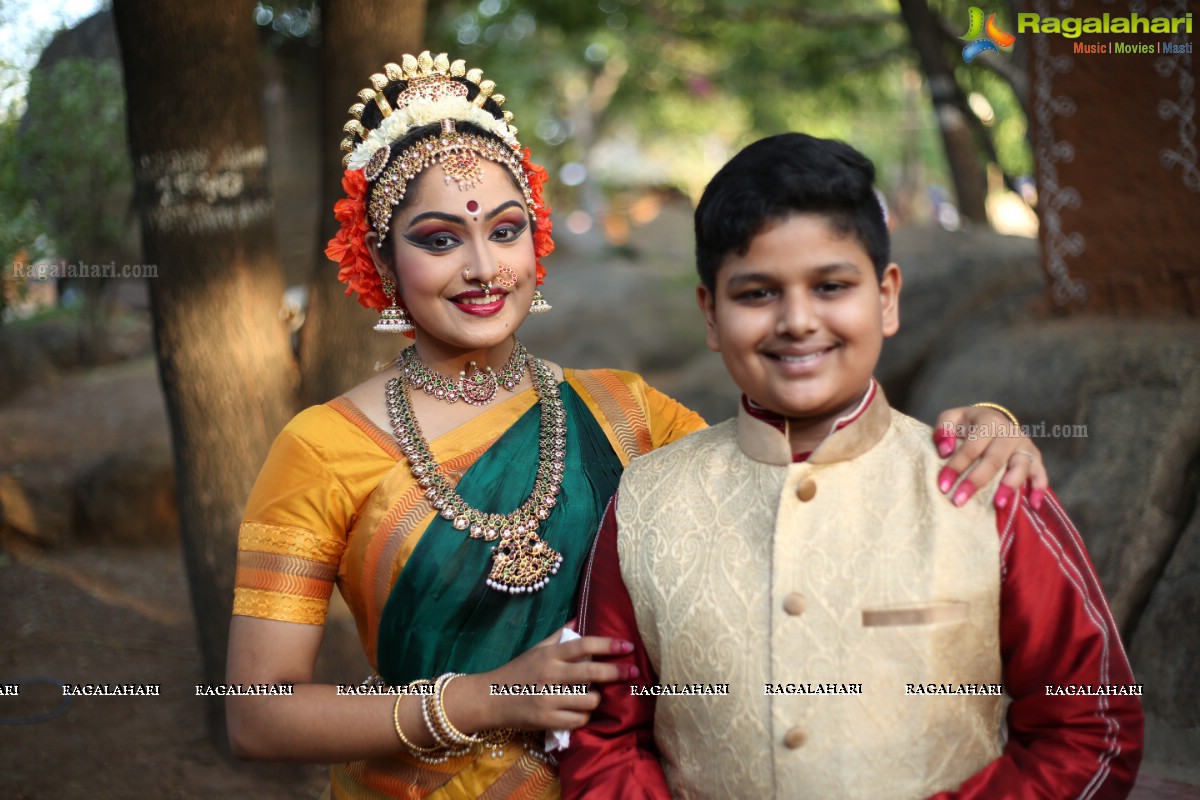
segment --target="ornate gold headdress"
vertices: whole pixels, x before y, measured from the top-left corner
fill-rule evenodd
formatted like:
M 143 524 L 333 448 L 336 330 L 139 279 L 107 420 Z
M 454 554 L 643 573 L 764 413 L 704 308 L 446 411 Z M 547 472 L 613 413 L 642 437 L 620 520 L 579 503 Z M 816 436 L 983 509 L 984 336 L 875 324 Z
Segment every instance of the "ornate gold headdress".
M 384 73 L 371 75 L 371 86 L 358 92 L 359 102 L 348 108 L 352 118 L 342 128 L 348 135 L 340 145 L 347 153 L 342 163 L 349 168 L 363 168 L 379 148 L 400 139 L 412 128 L 437 123 L 444 119 L 468 121 L 496 135 L 514 148 L 520 147 L 516 138 L 517 128 L 509 124 L 514 116 L 506 110 L 499 119 L 481 108 L 489 98 L 499 107 L 507 101 L 504 95 L 495 93 L 495 82 L 483 78 L 479 69 L 467 70 L 464 60 L 449 61 L 445 53 L 434 57 L 426 50 L 418 56 L 404 55 L 400 64 L 386 64 Z M 368 132 L 360 121 L 368 102 L 375 103 L 383 117 L 382 124 Z M 407 81 L 407 88 L 396 98 L 397 106 L 394 110 L 383 92 L 389 83 Z M 478 86 L 479 90 L 474 100 L 467 101 L 467 86 L 453 78 L 461 78 Z
M 463 189 L 471 188 L 480 178 L 479 156 L 506 166 L 520 185 L 532 217 L 534 204 L 527 178 L 522 168 L 516 127 L 511 126 L 512 112 L 503 112 L 500 119 L 482 108 L 488 99 L 502 106 L 505 96 L 494 93 L 495 82 L 483 79 L 480 69 L 467 70 L 464 60 L 451 63 L 445 53 L 434 57 L 427 50 L 416 57 L 405 55 L 400 64 L 386 64 L 384 73 L 371 76 L 371 86 L 358 92 L 359 102 L 349 108 L 352 117 L 342 129 L 349 134 L 342 142 L 342 149 L 348 151 L 342 162 L 350 169 L 361 168 L 368 181 L 375 182 L 368 208 L 370 219 L 381 243 L 386 236 L 392 209 L 404 197 L 408 182 L 432 163 L 442 163 L 447 175 Z M 414 129 L 433 124 L 441 125 L 441 136 L 424 139 L 393 158 L 390 147 Z M 383 118 L 374 130 L 364 129 L 361 119 L 368 102 L 374 102 Z M 497 137 L 501 141 L 456 132 L 455 122 L 469 122 Z M 384 91 L 391 84 L 402 81 L 407 85 L 396 97 L 394 108 Z M 479 86 L 474 100 L 468 100 L 468 86 L 455 77 Z
M 362 304 L 379 310 L 388 304 L 363 239 L 373 228 L 381 244 L 387 233 L 393 209 L 404 198 L 409 182 L 433 163 L 442 164 L 448 182 L 453 180 L 464 191 L 481 180 L 480 157 L 507 167 L 521 189 L 534 227 L 538 285 L 543 282 L 544 270 L 539 259 L 553 250 L 549 209 L 541 200 L 546 171 L 529 160 L 529 153 L 518 142 L 511 112 L 503 111 L 499 117 L 483 107 L 489 99 L 498 107 L 504 105 L 505 96 L 495 93 L 495 82 L 483 79 L 480 69 L 467 69 L 462 59 L 451 63 L 446 54 L 433 55 L 427 50 L 418 56 L 404 55 L 400 64 L 386 64 L 383 73 L 370 76 L 371 86 L 358 92 L 358 101 L 348 109 L 352 117 L 343 128 L 343 163 L 347 168 L 342 182 L 348 196 L 334 207 L 342 228 L 326 249 L 326 255 L 340 264 L 339 278 L 348 285 L 347 294 L 356 291 Z M 440 128 L 395 155 L 392 146 L 416 129 L 435 124 Z M 366 129 L 361 118 L 371 102 L 380 111 L 381 121 L 372 129 Z M 460 132 L 455 126 L 466 121 L 491 136 Z M 475 97 L 469 100 L 468 82 L 479 87 Z M 405 86 L 394 91 L 400 81 Z

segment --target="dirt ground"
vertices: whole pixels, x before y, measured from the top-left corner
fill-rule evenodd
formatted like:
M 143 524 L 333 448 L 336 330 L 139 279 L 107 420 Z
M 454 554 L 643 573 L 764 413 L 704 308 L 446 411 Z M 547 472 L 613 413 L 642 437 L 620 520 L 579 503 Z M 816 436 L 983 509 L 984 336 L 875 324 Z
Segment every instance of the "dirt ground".
M 144 549 L 89 547 L 43 554 L 8 541 L 0 568 L 0 682 L 21 682 L 20 697 L 0 697 L 0 714 L 7 723 L 23 717 L 48 716 L 65 703 L 58 682 L 160 684 L 159 697 L 74 697 L 62 713 L 40 722 L 0 725 L 0 796 L 17 800 L 48 798 L 291 798 L 318 797 L 326 779 L 322 768 L 242 764 L 218 753 L 206 735 L 204 701 L 194 695 L 202 676 L 179 548 Z

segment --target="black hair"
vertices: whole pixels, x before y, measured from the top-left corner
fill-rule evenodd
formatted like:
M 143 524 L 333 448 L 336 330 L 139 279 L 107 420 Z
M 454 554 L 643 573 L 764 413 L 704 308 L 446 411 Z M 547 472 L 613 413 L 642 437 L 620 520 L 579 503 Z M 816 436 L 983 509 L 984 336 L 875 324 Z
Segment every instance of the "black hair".
M 838 233 L 854 236 L 873 262 L 877 278 L 881 277 L 889 261 L 890 241 L 882 205 L 873 186 L 875 174 L 874 164 L 856 149 L 840 141 L 822 139 L 799 133 L 786 133 L 761 139 L 744 148 L 722 167 L 705 188 L 694 215 L 697 269 L 702 283 L 712 292 L 716 287 L 716 274 L 731 254 L 746 255 L 753 240 L 769 223 L 783 219 L 796 212 L 822 215 Z

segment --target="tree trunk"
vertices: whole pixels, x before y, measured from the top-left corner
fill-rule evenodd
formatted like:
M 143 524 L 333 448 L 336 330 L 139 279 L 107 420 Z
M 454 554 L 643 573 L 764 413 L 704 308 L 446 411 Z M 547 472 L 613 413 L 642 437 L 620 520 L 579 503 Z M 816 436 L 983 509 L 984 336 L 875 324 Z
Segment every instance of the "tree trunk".
M 129 137 L 146 262 L 158 264 L 158 277 L 149 281 L 157 358 L 171 426 L 180 502 L 184 557 L 207 683 L 223 682 L 236 556 L 236 534 L 246 498 L 272 440 L 294 411 L 298 375 L 279 313 L 283 282 L 275 247 L 267 180 L 258 73 L 258 42 L 248 1 L 212 0 L 202 3 L 174 0 L 149 9 L 130 0 L 116 0 L 113 11 L 121 47 L 127 98 Z M 215 740 L 224 742 L 223 705 L 215 702 L 208 710 Z
M 942 46 L 937 18 L 925 0 L 900 0 L 901 11 L 929 88 L 955 189 L 960 214 L 966 219 L 986 224 L 986 174 L 978 146 L 972 136 L 969 116 L 972 112 L 947 60 Z
M 323 136 L 316 162 L 322 164 L 322 212 L 316 245 L 321 252 L 338 228 L 331 208 L 341 196 L 342 154 L 338 145 L 344 135 L 341 131 L 358 91 L 369 85 L 369 75 L 382 72 L 385 63 L 398 62 L 403 53 L 418 53 L 423 47 L 426 0 L 364 0 L 360 3 L 335 0 L 322 4 L 321 82 L 321 112 Z M 344 295 L 344 287 L 336 278 L 337 266 L 321 256 L 310 283 L 307 315 L 300 336 L 303 405 L 326 401 L 366 378 L 376 361 L 392 359 L 408 339 L 376 333 L 371 329 L 378 316 Z

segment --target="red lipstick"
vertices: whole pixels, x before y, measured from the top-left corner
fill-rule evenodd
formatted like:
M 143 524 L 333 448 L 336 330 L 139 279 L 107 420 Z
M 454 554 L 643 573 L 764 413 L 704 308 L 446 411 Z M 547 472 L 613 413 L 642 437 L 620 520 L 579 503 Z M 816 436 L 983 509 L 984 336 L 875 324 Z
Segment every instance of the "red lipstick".
M 502 291 L 488 293 L 478 290 L 470 290 L 457 295 L 450 300 L 461 312 L 476 316 L 491 316 L 500 312 L 504 307 L 507 293 Z M 476 300 L 482 298 L 490 298 L 489 302 L 481 303 L 464 301 L 471 300 Z

